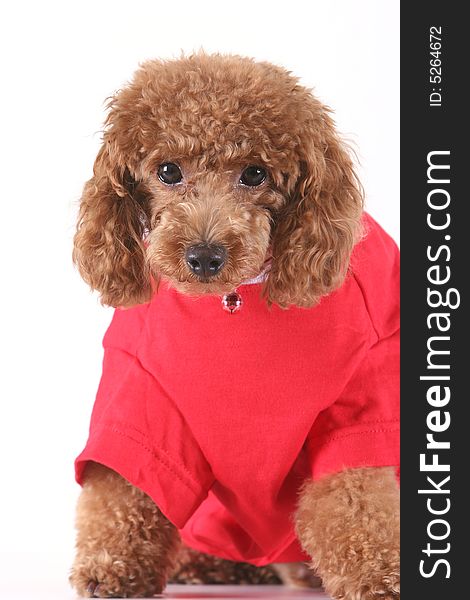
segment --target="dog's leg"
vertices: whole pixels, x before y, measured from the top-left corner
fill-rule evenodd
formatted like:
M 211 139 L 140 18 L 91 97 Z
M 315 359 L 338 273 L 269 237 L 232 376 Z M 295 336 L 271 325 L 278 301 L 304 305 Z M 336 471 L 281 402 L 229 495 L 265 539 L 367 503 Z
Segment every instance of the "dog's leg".
M 296 520 L 296 528 L 299 539 L 304 549 L 312 558 L 312 566 L 317 574 L 322 578 L 325 589 L 334 599 L 351 600 L 397 600 L 400 596 L 399 571 L 399 487 L 396 480 L 394 467 L 352 469 L 306 484 L 302 490 Z
M 169 575 L 174 567 L 180 544 L 179 533 L 148 496 L 131 485 L 116 473 L 100 465 L 92 463 L 87 466 L 86 477 L 77 508 L 77 552 L 70 579 L 72 585 L 80 595 L 88 597 L 134 597 L 151 596 L 162 591 Z
M 169 583 L 190 584 L 225 584 L 248 585 L 258 585 L 263 584 L 278 585 L 282 583 L 277 573 L 274 565 L 257 566 L 247 563 L 228 560 L 204 553 L 183 545 L 178 559 L 179 565 L 170 578 Z

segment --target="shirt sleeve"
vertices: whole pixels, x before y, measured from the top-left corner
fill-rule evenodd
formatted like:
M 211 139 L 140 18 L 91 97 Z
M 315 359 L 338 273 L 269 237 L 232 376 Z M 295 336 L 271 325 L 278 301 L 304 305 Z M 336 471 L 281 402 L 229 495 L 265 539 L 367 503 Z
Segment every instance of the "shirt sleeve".
M 315 479 L 327 474 L 338 472 L 346 468 L 392 466 L 399 466 L 399 329 L 389 336 L 376 342 L 368 351 L 364 359 L 335 402 L 321 413 L 316 420 L 307 438 L 307 450 L 310 461 L 312 477 Z
M 132 338 L 121 329 L 128 325 L 135 326 L 135 313 L 117 313 L 105 337 L 104 344 L 105 349 L 102 375 L 93 410 L 88 441 L 85 448 L 75 463 L 76 480 L 81 484 L 87 461 L 95 461 L 112 469 L 152 498 L 169 520 L 181 528 L 205 498 L 213 482 L 212 472 L 200 448 L 182 414 L 161 387 L 156 377 L 147 371 L 133 353 L 128 340 Z M 119 342 L 126 339 L 126 347 Z

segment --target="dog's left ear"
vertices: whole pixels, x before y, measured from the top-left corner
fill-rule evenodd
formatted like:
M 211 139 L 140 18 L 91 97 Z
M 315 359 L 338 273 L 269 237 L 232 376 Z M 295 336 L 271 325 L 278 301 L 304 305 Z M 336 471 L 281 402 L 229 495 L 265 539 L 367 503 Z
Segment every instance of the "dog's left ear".
M 300 142 L 300 175 L 283 213 L 278 216 L 273 235 L 273 259 L 272 266 L 265 288 L 267 300 L 283 307 L 294 305 L 308 307 L 317 303 L 322 296 L 341 286 L 347 272 L 352 248 L 360 236 L 360 226 L 363 203 L 362 187 L 355 173 L 352 161 L 347 148 L 338 136 L 328 110 L 317 101 L 312 99 L 317 117 L 303 130 Z

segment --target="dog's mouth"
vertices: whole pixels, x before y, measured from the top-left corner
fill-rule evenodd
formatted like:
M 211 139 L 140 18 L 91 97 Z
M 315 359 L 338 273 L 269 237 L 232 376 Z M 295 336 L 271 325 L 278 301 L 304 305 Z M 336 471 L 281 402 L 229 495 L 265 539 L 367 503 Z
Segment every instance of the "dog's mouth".
M 196 280 L 198 283 L 203 284 L 207 284 L 214 283 L 214 280 L 211 278 L 198 277 Z
M 200 277 L 192 275 L 176 277 L 162 272 L 161 276 L 171 284 L 174 288 L 183 293 L 194 296 L 205 295 L 223 295 L 232 292 L 242 283 L 242 279 L 228 279 L 205 277 Z
M 185 294 L 193 296 L 212 295 L 216 295 L 223 296 L 232 292 L 243 285 L 262 283 L 267 277 L 271 268 L 272 258 L 270 254 L 265 260 L 260 267 L 236 272 L 228 266 L 226 272 L 224 269 L 217 275 L 210 277 L 203 275 L 197 275 L 191 272 L 186 268 L 181 268 L 174 272 L 159 271 L 159 275 L 169 283 L 172 287 Z

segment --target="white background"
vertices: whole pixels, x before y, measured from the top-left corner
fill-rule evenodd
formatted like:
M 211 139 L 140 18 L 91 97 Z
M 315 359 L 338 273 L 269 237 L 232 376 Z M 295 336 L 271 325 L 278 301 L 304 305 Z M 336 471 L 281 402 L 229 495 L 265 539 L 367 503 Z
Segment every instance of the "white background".
M 171 57 L 203 47 L 207 51 L 235 52 L 284 65 L 301 77 L 303 84 L 314 87 L 317 95 L 335 110 L 339 130 L 354 144 L 361 162 L 360 173 L 367 195 L 367 209 L 398 240 L 399 203 L 399 1 L 373 0 L 208 1 L 84 0 L 77 2 L 40 1 L 2 3 L 0 123 L 1 180 L 0 219 L 1 300 L 0 461 L 0 589 L 20 590 L 32 583 L 41 591 L 44 580 L 63 589 L 73 553 L 73 514 L 78 490 L 73 477 L 73 461 L 86 439 L 88 421 L 100 373 L 102 337 L 112 311 L 102 308 L 75 271 L 71 262 L 71 243 L 77 204 L 84 181 L 89 178 L 99 143 L 105 98 L 127 81 L 139 62 L 151 57 Z

